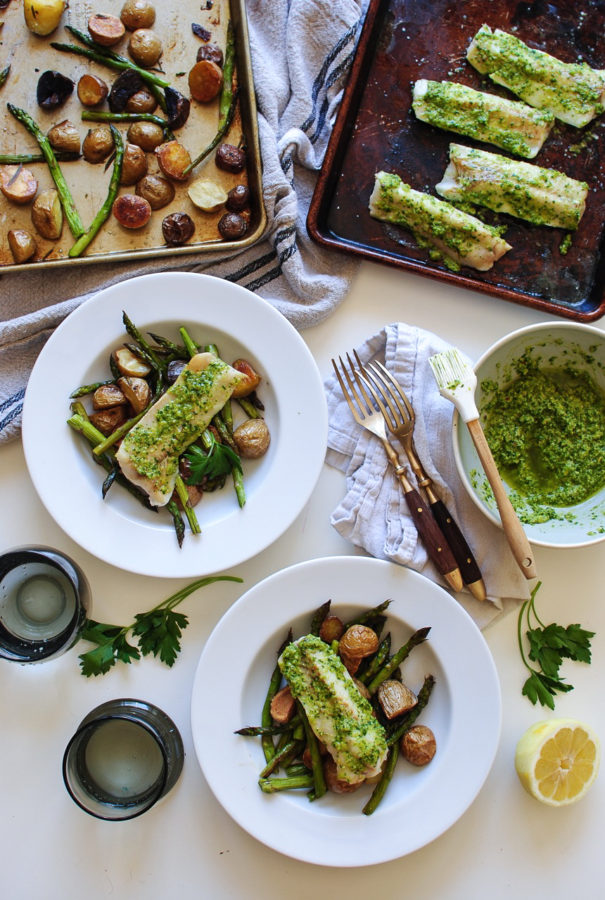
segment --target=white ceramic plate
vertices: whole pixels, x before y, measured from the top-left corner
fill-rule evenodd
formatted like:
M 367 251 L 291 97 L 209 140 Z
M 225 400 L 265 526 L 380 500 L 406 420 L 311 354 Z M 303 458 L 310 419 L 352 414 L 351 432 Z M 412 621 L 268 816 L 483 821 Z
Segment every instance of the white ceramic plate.
M 274 850 L 306 862 L 337 867 L 370 865 L 401 857 L 427 844 L 455 823 L 476 797 L 491 767 L 499 740 L 501 721 L 500 687 L 492 658 L 481 633 L 466 612 L 444 590 L 418 574 L 397 565 L 365 557 L 332 557 L 299 564 L 274 574 L 250 589 L 227 611 L 212 633 L 200 658 L 192 692 L 192 733 L 200 766 L 216 798 L 239 825 Z M 416 628 L 431 625 L 430 639 L 414 650 L 402 668 L 405 681 L 413 688 L 419 688 L 429 672 L 437 679 L 428 705 L 419 720 L 434 730 L 439 750 L 428 767 L 417 769 L 400 759 L 390 786 L 375 813 L 367 817 L 360 812 L 372 790 L 367 786 L 349 795 L 328 794 L 311 804 L 303 791 L 264 795 L 256 782 L 265 762 L 259 739 L 234 735 L 235 729 L 260 723 L 261 710 L 278 649 L 292 624 L 295 637 L 308 631 L 312 613 L 329 598 L 334 611 L 345 617 L 391 598 L 388 626 L 397 649 Z M 222 672 L 217 688 L 216 672 Z
M 191 577 L 223 570 L 256 555 L 278 538 L 290 525 L 306 503 L 317 481 L 325 455 L 327 435 L 327 410 L 321 379 L 312 355 L 295 329 L 267 302 L 243 288 L 212 276 L 188 273 L 163 273 L 134 278 L 100 292 L 72 313 L 49 339 L 35 364 L 26 393 L 23 418 L 23 442 L 29 473 L 44 505 L 62 529 L 90 553 L 115 566 L 138 573 L 161 577 Z M 247 503 L 241 510 L 228 483 L 223 490 L 205 495 L 196 510 L 203 534 L 194 537 L 187 528 L 182 548 L 177 545 L 169 513 L 148 511 L 116 484 L 102 501 L 103 470 L 92 462 L 88 444 L 67 426 L 70 393 L 79 386 L 107 378 L 109 353 L 124 341 L 123 309 L 143 333 L 150 330 L 176 340 L 182 324 L 199 343 L 215 342 L 227 362 L 244 356 L 264 375 L 259 393 L 265 405 L 265 417 L 272 435 L 268 453 L 259 460 L 244 462 Z

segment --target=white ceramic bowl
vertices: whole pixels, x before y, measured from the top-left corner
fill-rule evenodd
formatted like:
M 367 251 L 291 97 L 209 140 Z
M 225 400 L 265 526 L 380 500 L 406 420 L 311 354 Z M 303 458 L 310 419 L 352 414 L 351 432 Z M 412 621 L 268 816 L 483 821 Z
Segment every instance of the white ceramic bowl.
M 511 363 L 518 358 L 530 347 L 533 356 L 547 361 L 549 367 L 559 367 L 571 360 L 578 369 L 589 371 L 594 382 L 605 392 L 605 333 L 597 328 L 579 323 L 547 322 L 514 331 L 493 344 L 480 358 L 475 366 L 478 381 L 476 400 L 480 412 L 484 398 L 483 381 L 492 380 L 502 387 L 511 381 Z M 573 514 L 565 518 L 556 518 L 540 523 L 524 522 L 525 533 L 532 544 L 549 547 L 579 547 L 605 540 L 605 487 L 599 492 L 576 506 L 555 508 L 558 515 Z M 453 427 L 453 444 L 456 463 L 462 480 L 471 498 L 489 519 L 500 526 L 500 521 L 495 502 L 486 487 L 486 479 L 467 428 L 455 413 Z

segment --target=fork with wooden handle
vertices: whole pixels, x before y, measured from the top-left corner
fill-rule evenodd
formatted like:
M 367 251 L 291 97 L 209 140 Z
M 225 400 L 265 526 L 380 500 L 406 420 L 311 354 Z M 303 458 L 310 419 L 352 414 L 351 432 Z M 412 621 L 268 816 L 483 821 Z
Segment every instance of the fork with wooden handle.
M 348 369 L 339 356 L 340 370 L 334 358 L 332 364 L 344 397 L 356 422 L 379 438 L 401 484 L 410 513 L 427 553 L 443 577 L 454 591 L 462 590 L 463 582 L 459 567 L 442 532 L 419 493 L 412 485 L 406 476 L 397 454 L 388 441 L 385 423 L 381 412 L 376 410 L 366 386 L 347 353 Z
M 526 578 L 531 579 L 537 576 L 534 558 L 529 542 L 505 489 L 479 420 L 479 413 L 474 399 L 477 379 L 471 364 L 456 347 L 428 358 L 441 395 L 453 403 L 462 419 L 466 424 L 491 487 L 496 501 L 503 529 L 516 562 Z
M 388 428 L 399 440 L 404 449 L 419 486 L 426 492 L 432 514 L 440 527 L 448 543 L 459 566 L 464 583 L 475 598 L 482 601 L 486 599 L 486 588 L 473 553 L 460 528 L 443 501 L 434 493 L 432 480 L 426 472 L 416 452 L 413 439 L 415 420 L 414 410 L 404 390 L 388 370 L 378 360 L 363 366 L 356 352 L 355 357 L 363 377 L 368 378 L 368 385 L 382 413 Z

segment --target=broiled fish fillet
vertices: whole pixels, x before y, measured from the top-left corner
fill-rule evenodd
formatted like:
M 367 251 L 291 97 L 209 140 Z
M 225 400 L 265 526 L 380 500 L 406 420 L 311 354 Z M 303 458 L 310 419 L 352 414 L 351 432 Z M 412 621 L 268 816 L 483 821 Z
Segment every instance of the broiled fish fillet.
M 594 69 L 585 63 L 566 63 L 542 51 L 530 47 L 518 38 L 499 29 L 492 30 L 489 26 L 484 24 L 474 37 L 467 51 L 467 59 L 480 73 L 487 74 L 495 83 L 507 88 L 533 107 L 549 111 L 560 120 L 575 127 L 582 127 L 605 110 L 605 70 Z
M 153 506 L 164 506 L 170 500 L 178 472 L 178 458 L 207 426 L 213 417 L 224 405 L 243 376 L 229 365 L 211 353 L 200 353 L 193 357 L 175 382 L 123 439 L 116 458 L 125 477 L 146 492 Z
M 532 159 L 539 152 L 554 123 L 554 116 L 549 112 L 541 111 L 519 101 L 509 100 L 490 93 L 478 91 L 460 83 L 444 81 L 440 82 L 420 79 L 413 86 L 413 108 L 417 118 L 435 126 L 495 145 L 518 156 Z
M 279 665 L 293 695 L 302 704 L 314 734 L 323 742 L 336 763 L 338 778 L 354 785 L 380 772 L 387 754 L 386 736 L 384 729 L 373 715 L 371 704 L 361 695 L 341 660 L 320 637 L 307 635 L 286 647 L 279 659 Z
M 450 161 L 441 182 L 436 185 L 436 191 L 448 200 L 478 204 L 499 213 L 503 212 L 536 224 L 573 230 L 577 228 L 585 209 L 588 185 L 558 171 L 457 144 L 450 144 Z
M 378 172 L 375 177 L 375 184 L 369 205 L 370 213 L 373 217 L 402 226 L 410 230 L 419 243 L 432 246 L 441 254 L 456 263 L 469 266 L 481 271 L 489 270 L 511 247 L 495 230 L 478 219 L 431 195 L 414 190 L 393 173 Z

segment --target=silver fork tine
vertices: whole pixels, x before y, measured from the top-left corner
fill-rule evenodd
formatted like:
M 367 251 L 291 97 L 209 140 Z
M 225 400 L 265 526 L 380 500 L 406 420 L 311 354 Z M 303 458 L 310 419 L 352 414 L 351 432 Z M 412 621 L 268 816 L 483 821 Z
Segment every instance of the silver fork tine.
M 338 360 L 348 387 L 348 391 L 344 383 L 343 378 L 334 359 L 332 359 L 332 363 L 343 394 L 346 400 L 353 399 L 357 403 L 358 409 L 356 413 L 354 406 L 349 402 L 349 406 L 355 418 L 359 421 L 359 413 L 362 419 L 368 415 L 368 410 L 364 405 L 362 398 L 345 365 L 340 355 Z M 347 352 L 347 357 L 351 371 L 355 377 L 356 375 L 352 362 Z M 363 384 L 359 386 L 363 391 Z M 357 376 L 355 381 L 359 382 Z M 374 412 L 371 408 L 369 412 Z
M 381 410 L 387 424 L 390 430 L 394 430 L 400 422 L 398 414 L 398 410 L 393 402 L 392 394 L 388 388 L 382 381 L 377 372 L 372 368 L 372 363 L 367 366 L 362 368 L 362 374 L 368 384 L 372 386 L 372 393 Z
M 379 361 L 375 361 L 371 366 L 393 398 L 401 414 L 405 418 L 409 418 L 413 421 L 415 417 L 413 409 L 407 397 L 391 374 Z

